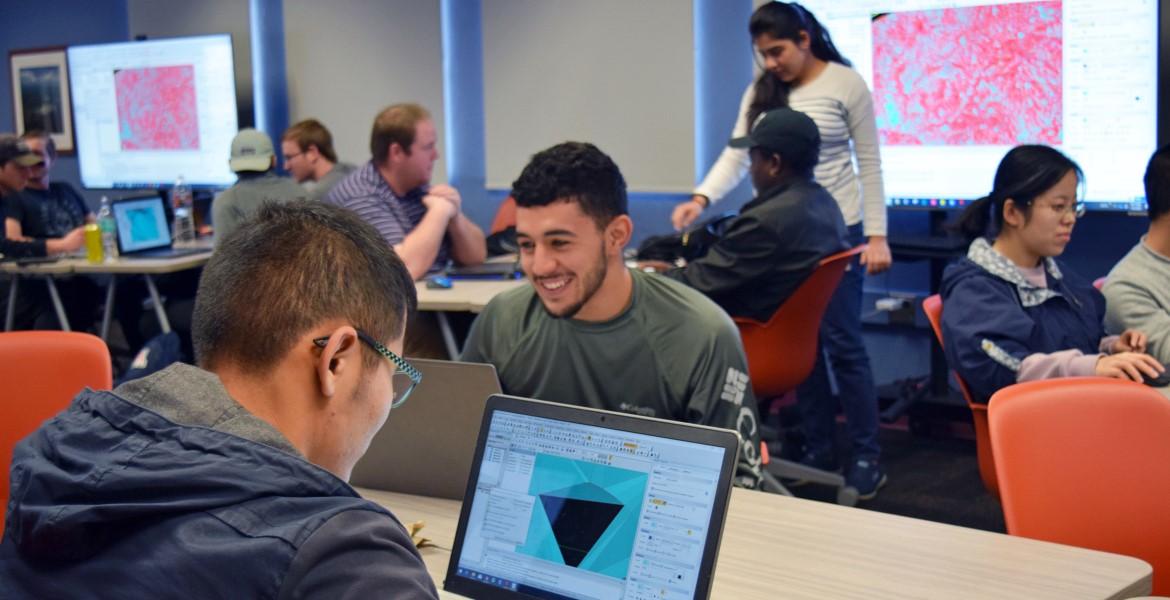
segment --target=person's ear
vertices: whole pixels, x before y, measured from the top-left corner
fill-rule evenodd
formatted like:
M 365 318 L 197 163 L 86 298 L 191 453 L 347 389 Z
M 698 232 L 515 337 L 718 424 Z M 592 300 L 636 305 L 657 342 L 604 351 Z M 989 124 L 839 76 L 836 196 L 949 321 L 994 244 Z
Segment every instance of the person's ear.
M 620 254 L 631 238 L 633 229 L 632 219 L 627 215 L 619 215 L 610 221 L 605 230 L 605 238 L 607 250 L 612 253 Z
M 391 161 L 397 161 L 402 159 L 405 154 L 405 150 L 400 144 L 396 142 L 392 142 L 389 147 L 388 152 L 388 156 Z
M 779 177 L 782 171 L 784 166 L 782 157 L 776 153 L 772 153 L 768 161 L 768 173 L 773 177 Z
M 1003 207 L 1003 221 L 1005 225 L 1019 228 L 1026 224 L 1026 216 L 1023 210 L 1015 203 L 1013 199 L 1009 198 L 1005 200 Z
M 809 34 L 806 30 L 800 30 L 798 36 L 797 45 L 801 50 L 806 51 L 811 47 L 811 38 Z
M 344 378 L 360 375 L 362 366 L 362 360 L 360 342 L 355 329 L 350 326 L 341 326 L 331 332 L 325 345 L 321 350 L 316 363 L 319 391 L 321 396 L 332 399 L 338 392 L 339 385 Z

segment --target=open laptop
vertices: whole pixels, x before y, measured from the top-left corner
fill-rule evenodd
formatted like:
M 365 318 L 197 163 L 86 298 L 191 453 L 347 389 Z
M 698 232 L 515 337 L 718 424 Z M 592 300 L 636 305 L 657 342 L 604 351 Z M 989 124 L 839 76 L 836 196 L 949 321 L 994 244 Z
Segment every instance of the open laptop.
M 131 197 L 115 200 L 111 207 L 115 219 L 119 256 L 126 259 L 147 258 L 170 258 L 205 252 L 208 248 L 192 248 L 176 249 L 172 247 L 171 231 L 162 198 L 156 195 Z
M 507 396 L 494 396 L 487 401 L 442 596 L 490 599 L 550 598 L 616 599 L 620 598 L 703 599 L 709 595 L 739 447 L 739 435 L 733 431 Z
M 484 407 L 488 397 L 501 391 L 495 367 L 487 364 L 407 358 L 423 374 L 422 380 L 403 406 L 392 410 L 386 424 L 375 435 L 368 450 L 352 471 L 350 481 L 353 486 L 433 497 L 463 499 Z

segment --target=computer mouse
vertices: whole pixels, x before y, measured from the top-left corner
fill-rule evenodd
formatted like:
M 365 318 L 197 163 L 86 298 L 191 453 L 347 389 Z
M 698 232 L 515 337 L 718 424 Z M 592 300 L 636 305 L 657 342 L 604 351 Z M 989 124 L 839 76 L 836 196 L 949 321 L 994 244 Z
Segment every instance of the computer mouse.
M 432 289 L 451 289 L 453 285 L 452 280 L 448 277 L 444 275 L 435 275 L 427 278 L 426 283 L 427 288 Z
M 1156 377 L 1150 377 L 1143 373 L 1143 384 L 1153 387 L 1163 387 L 1170 386 L 1170 368 L 1163 372 L 1163 373 Z

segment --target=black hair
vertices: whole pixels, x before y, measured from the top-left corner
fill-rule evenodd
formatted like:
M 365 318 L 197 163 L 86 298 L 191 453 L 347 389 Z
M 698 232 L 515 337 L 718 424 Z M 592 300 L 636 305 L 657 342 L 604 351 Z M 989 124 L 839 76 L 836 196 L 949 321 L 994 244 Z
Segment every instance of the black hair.
M 1149 160 L 1144 177 L 1144 183 L 1148 206 L 1148 214 L 1151 222 L 1170 211 L 1170 143 L 1155 151 Z
M 810 52 L 818 59 L 851 66 L 850 62 L 838 51 L 829 34 L 812 13 L 798 3 L 772 1 L 761 5 L 752 15 L 749 22 L 749 32 L 753 41 L 765 33 L 774 38 L 799 42 L 801 31 L 807 32 L 810 40 Z M 791 84 L 783 81 L 765 70 L 755 83 L 753 98 L 747 113 L 748 123 L 753 123 L 760 114 L 775 108 L 787 107 Z
M 535 154 L 512 185 L 512 194 L 518 207 L 545 206 L 560 200 L 576 201 L 584 213 L 592 218 L 600 228 L 605 228 L 616 216 L 628 214 L 628 205 L 626 183 L 619 169 L 612 159 L 592 144 L 581 142 L 564 142 Z
M 191 335 L 198 365 L 211 371 L 224 363 L 262 374 L 274 367 L 306 332 L 329 319 L 344 319 L 382 343 L 402 336 L 410 314 L 417 308 L 415 285 L 404 263 L 373 227 L 348 210 L 318 202 L 291 202 L 283 204 L 267 203 L 261 207 L 257 215 L 220 241 L 203 272 L 195 301 Z M 363 362 L 370 367 L 382 358 L 370 351 Z
M 1003 214 L 1006 200 L 1011 199 L 1016 207 L 1029 216 L 1033 200 L 1054 186 L 1071 171 L 1075 173 L 1079 181 L 1084 181 L 1083 172 L 1076 162 L 1054 148 L 1043 145 L 1021 145 L 1010 150 L 1000 162 L 995 175 L 994 186 L 990 194 L 971 203 L 963 212 L 954 226 L 957 231 L 970 240 L 985 236 L 994 237 L 1001 230 L 1004 220 Z

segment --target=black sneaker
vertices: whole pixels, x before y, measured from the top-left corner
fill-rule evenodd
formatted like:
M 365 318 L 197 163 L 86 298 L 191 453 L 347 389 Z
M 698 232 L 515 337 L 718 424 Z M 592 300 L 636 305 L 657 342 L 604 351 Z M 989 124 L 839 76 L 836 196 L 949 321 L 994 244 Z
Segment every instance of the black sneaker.
M 858 500 L 869 500 L 875 497 L 879 489 L 887 483 L 887 477 L 876 460 L 872 459 L 857 459 L 847 470 L 845 476 L 846 485 L 858 491 Z

